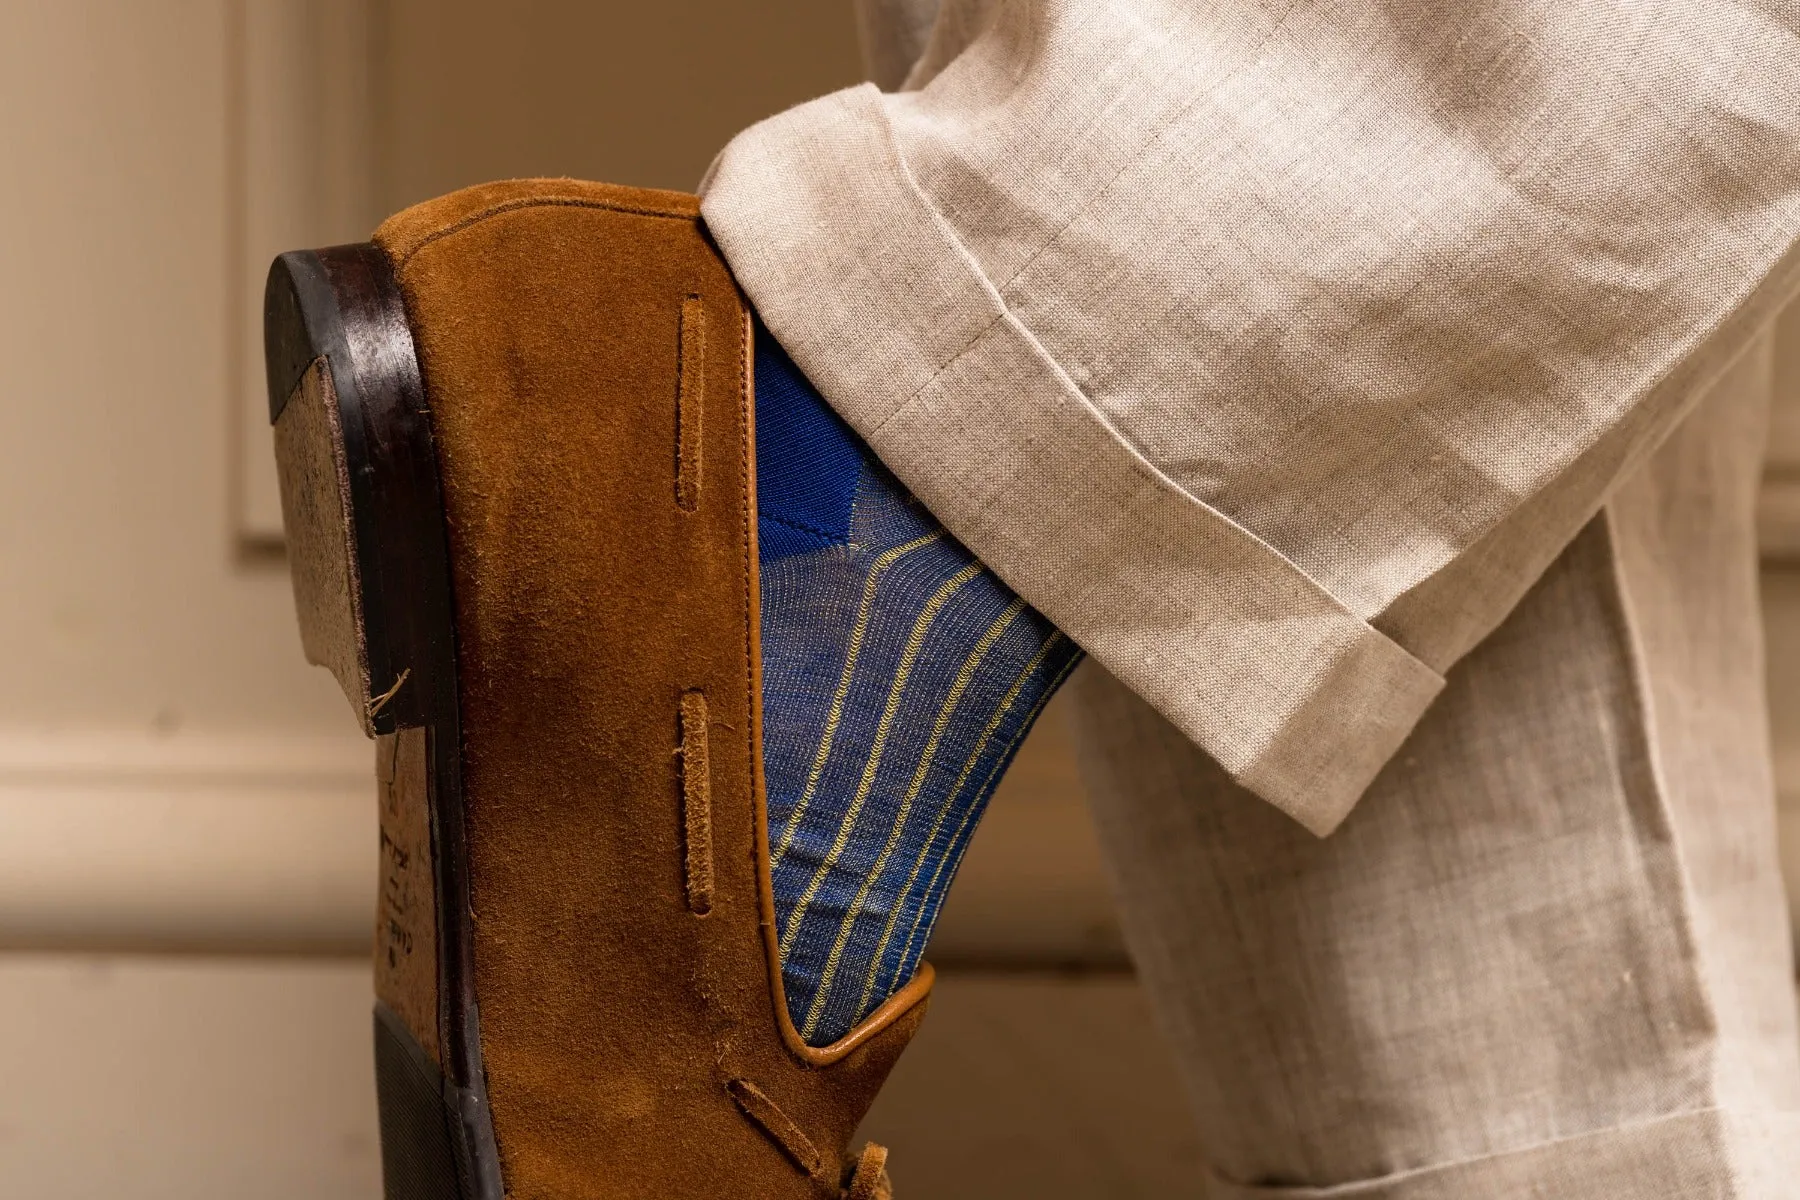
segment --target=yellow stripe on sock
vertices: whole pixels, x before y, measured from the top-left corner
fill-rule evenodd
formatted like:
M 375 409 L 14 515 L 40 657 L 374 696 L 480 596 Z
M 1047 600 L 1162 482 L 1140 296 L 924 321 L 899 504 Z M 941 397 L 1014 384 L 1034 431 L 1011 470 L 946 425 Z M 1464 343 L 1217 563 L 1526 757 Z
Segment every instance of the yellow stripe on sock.
M 988 741 L 1017 700 L 1025 685 L 1064 637 L 1059 631 L 1050 637 L 1017 679 L 983 733 L 950 794 L 952 798 L 959 794 L 981 757 Z M 925 842 L 912 872 L 895 905 L 872 962 L 871 971 L 857 1011 L 862 1011 L 873 991 L 895 923 L 909 893 L 952 806 L 946 803 L 931 834 Z M 1030 729 L 1036 716 L 1079 660 L 1077 655 L 1059 671 L 983 781 L 983 791 L 991 783 L 1008 756 Z M 969 805 L 965 810 L 924 891 L 929 894 L 935 889 L 951 857 L 950 850 L 962 836 L 976 811 L 976 805 Z M 926 907 L 921 903 L 900 957 L 902 962 L 909 956 Z
M 941 707 L 931 735 L 918 763 L 884 847 L 861 885 L 842 922 L 801 1031 L 804 1037 L 811 1037 L 817 1028 L 844 952 L 862 906 L 898 844 L 956 707 L 986 655 L 1024 609 L 1024 601 L 1016 598 L 982 635 L 963 664 Z
M 856 619 L 853 625 L 845 665 L 829 708 L 819 747 L 800 800 L 787 819 L 778 844 L 772 854 L 771 871 L 779 865 L 788 850 L 815 793 L 831 751 L 858 662 L 863 642 L 870 620 L 879 581 L 893 563 L 911 552 L 941 540 L 945 534 L 941 529 L 883 552 L 871 565 Z
M 980 562 L 972 562 L 945 581 L 926 603 L 914 623 L 877 727 L 875 739 L 854 799 L 824 860 L 816 870 L 796 905 L 780 944 L 780 956 L 784 961 L 789 957 L 808 908 L 848 841 L 873 784 L 903 692 L 931 624 L 952 595 L 984 569 Z

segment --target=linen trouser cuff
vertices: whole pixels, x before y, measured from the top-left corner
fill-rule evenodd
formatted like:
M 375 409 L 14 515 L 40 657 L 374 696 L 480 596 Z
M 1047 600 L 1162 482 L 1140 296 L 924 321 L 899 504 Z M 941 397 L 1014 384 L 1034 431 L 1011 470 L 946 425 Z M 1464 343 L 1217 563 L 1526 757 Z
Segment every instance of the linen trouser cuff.
M 918 188 L 888 125 L 882 94 L 865 85 L 806 104 L 751 128 L 727 146 L 705 183 L 702 214 L 764 322 L 823 394 L 938 519 L 1007 583 L 1251 790 L 1321 836 L 1338 826 L 1444 685 L 1441 676 L 1359 616 L 1255 534 L 1181 489 L 1129 444 L 1023 324 Z

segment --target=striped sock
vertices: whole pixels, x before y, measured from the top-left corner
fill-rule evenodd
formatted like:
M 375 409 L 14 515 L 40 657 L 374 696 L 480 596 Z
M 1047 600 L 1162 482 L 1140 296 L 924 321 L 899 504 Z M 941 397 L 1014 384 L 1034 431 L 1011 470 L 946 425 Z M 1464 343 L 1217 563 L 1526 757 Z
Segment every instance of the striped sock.
M 785 991 L 791 1018 L 809 1045 L 837 1040 L 912 977 L 984 804 L 1046 701 L 1080 658 L 1080 651 L 953 539 L 876 460 L 759 325 L 755 345 L 756 415 L 765 763 L 774 897 Z

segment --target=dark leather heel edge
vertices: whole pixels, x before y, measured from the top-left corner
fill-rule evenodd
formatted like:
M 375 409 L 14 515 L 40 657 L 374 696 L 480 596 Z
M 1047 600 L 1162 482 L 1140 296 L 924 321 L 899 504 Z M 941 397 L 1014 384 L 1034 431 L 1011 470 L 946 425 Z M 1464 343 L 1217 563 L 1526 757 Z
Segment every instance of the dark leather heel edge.
M 377 1010 L 376 1049 L 382 1094 L 384 1161 L 394 1181 L 426 1177 L 444 1160 L 440 1138 L 450 1138 L 456 1190 L 388 1192 L 390 1199 L 502 1200 L 501 1175 L 485 1090 L 471 967 L 466 845 L 463 824 L 457 670 L 447 536 L 431 420 L 404 296 L 386 252 L 371 243 L 282 254 L 271 266 L 265 297 L 265 355 L 276 433 L 302 379 L 326 380 L 335 418 L 326 440 L 335 440 L 343 498 L 330 497 L 339 555 L 355 560 L 347 586 L 354 593 L 354 624 L 362 676 L 345 685 L 368 733 L 382 735 L 422 727 L 426 736 L 426 772 L 436 932 L 440 1068 L 387 1006 Z M 418 1099 L 424 1090 L 437 1097 L 428 1107 Z M 437 1114 L 420 1126 L 418 1113 Z
M 475 1181 L 464 1123 L 461 1119 L 458 1089 L 446 1086 L 440 1070 L 388 1006 L 377 1003 L 374 1010 L 374 1047 L 382 1158 L 384 1200 L 476 1200 L 485 1194 L 470 1185 Z
M 264 343 L 272 422 L 277 424 L 309 367 L 324 360 L 339 410 L 335 429 L 347 469 L 351 550 L 356 560 L 367 692 L 360 717 L 371 736 L 442 720 L 455 703 L 450 625 L 448 568 L 432 439 L 417 359 L 401 293 L 385 254 L 369 243 L 282 254 L 271 264 L 264 299 Z

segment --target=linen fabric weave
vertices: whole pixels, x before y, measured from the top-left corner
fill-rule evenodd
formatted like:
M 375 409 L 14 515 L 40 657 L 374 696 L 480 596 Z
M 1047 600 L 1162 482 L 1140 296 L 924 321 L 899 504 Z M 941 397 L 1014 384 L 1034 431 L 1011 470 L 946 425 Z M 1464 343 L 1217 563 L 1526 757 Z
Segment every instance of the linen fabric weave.
M 1763 703 L 1753 513 L 1771 365 L 1764 340 L 1621 488 L 1494 633 L 1452 669 L 1444 693 L 1335 835 L 1319 841 L 1259 801 L 1121 683 L 1089 667 L 1070 682 L 1077 742 L 1133 957 L 1187 1085 L 1212 1174 L 1195 1189 L 1218 1200 L 1786 1200 L 1800 1192 L 1800 1044 Z
M 705 185 L 703 215 L 758 311 L 804 372 L 929 509 L 1006 582 L 1252 790 L 1321 834 L 1340 822 L 1443 686 L 1443 673 L 1493 627 L 1800 283 L 1800 8 L 1791 0 L 1503 0 L 1422 4 L 1377 0 L 1047 0 L 952 3 L 944 5 L 903 92 L 850 88 L 753 126 L 724 149 Z

